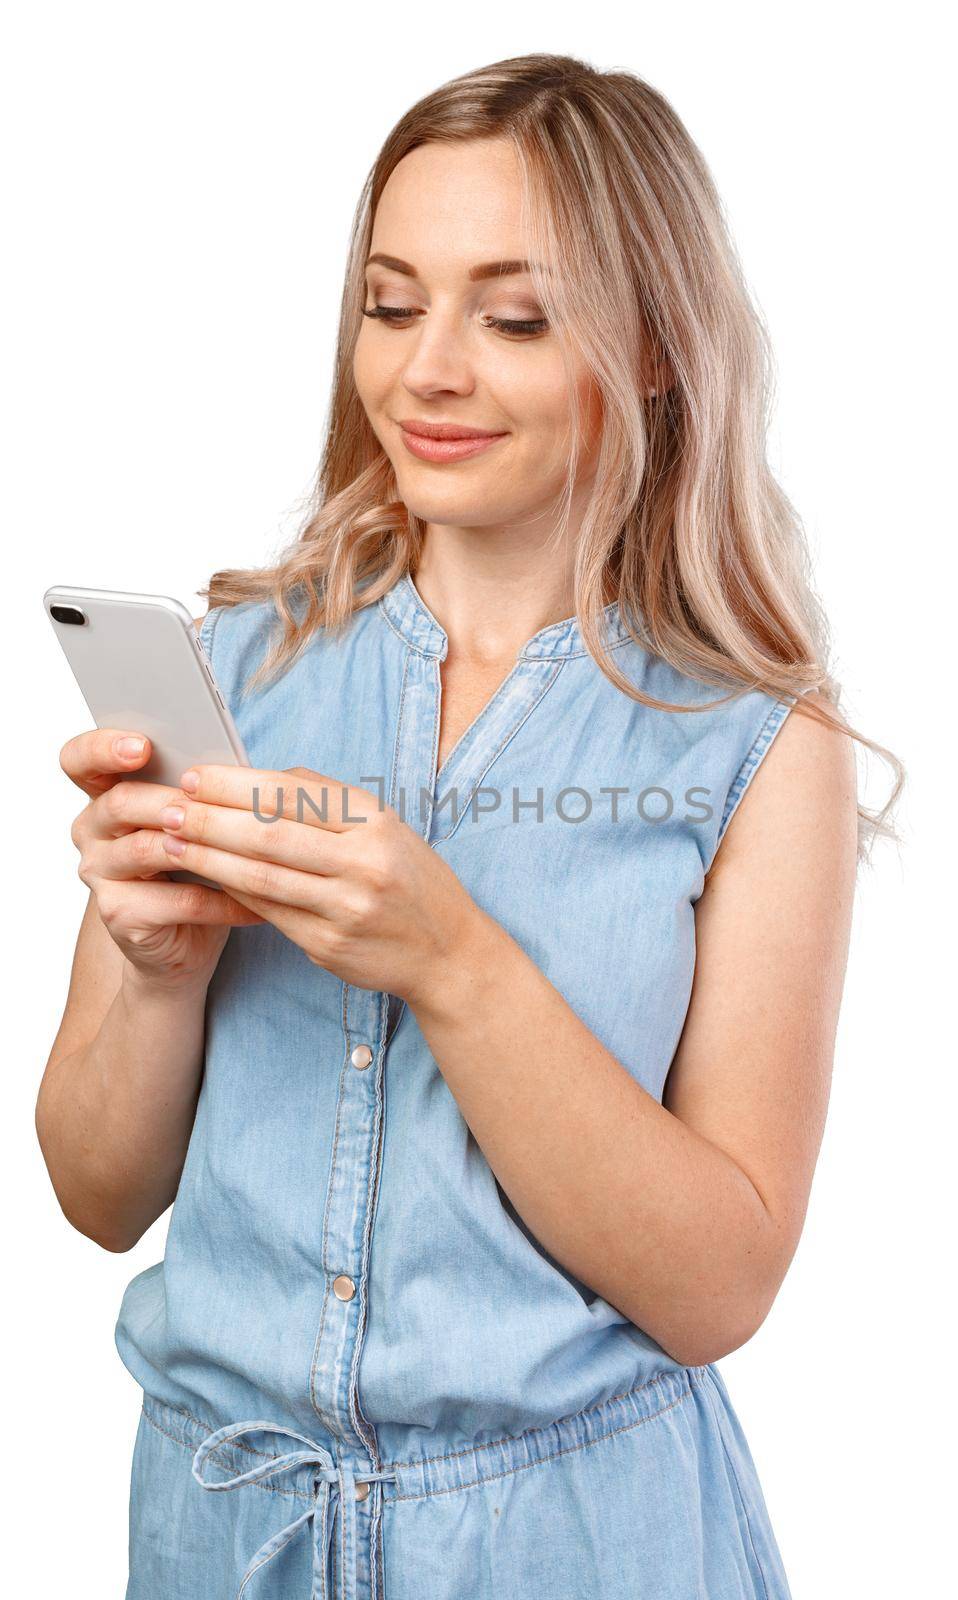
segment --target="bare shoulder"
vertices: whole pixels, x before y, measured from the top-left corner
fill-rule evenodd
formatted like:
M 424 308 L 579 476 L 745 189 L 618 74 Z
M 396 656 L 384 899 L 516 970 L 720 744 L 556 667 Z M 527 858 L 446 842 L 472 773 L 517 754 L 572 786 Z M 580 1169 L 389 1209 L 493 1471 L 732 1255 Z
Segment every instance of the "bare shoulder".
M 202 618 L 194 618 L 193 621 L 194 627 L 199 631 L 205 618 L 201 617 Z
M 793 871 L 804 871 L 812 859 L 829 870 L 840 869 L 854 876 L 857 859 L 858 819 L 858 783 L 855 743 L 828 699 L 815 690 L 800 698 L 780 727 L 733 814 L 706 881 L 749 863 L 753 871 L 764 861 L 777 860 L 781 867 L 790 862 Z

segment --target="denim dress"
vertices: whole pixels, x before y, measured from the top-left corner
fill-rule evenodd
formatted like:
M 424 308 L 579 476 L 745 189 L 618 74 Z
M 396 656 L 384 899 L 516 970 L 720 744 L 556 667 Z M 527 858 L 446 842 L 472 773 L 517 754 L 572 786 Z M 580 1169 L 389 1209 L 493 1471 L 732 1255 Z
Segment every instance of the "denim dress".
M 117 1351 L 144 1394 L 131 1467 L 129 1600 L 572 1600 L 788 1600 L 789 1590 L 751 1453 L 716 1365 L 685 1367 L 543 1248 L 498 1183 L 405 1002 L 342 982 L 269 923 L 231 929 L 207 994 L 204 1077 L 163 1258 L 126 1287 L 116 1327 Z M 407 573 L 335 636 L 320 630 L 284 675 L 244 697 L 243 684 L 264 658 L 277 619 L 271 601 L 210 609 L 200 634 L 254 767 L 306 767 L 377 793 L 446 860 L 477 904 L 504 927 L 635 1080 L 659 1101 L 688 1010 L 695 960 L 694 906 L 730 817 L 795 701 L 748 690 L 703 713 L 648 709 L 611 684 L 586 649 L 575 617 L 541 628 L 436 773 L 444 634 Z M 630 636 L 614 603 L 601 619 L 614 660 L 633 684 L 663 701 L 697 705 L 728 693 L 680 674 Z

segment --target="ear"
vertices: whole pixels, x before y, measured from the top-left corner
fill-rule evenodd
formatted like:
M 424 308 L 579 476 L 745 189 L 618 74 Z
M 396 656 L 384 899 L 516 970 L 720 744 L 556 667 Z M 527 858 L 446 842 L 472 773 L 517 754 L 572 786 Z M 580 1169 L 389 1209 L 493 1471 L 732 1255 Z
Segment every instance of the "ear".
M 675 379 L 671 366 L 666 359 L 662 358 L 652 369 L 649 383 L 645 394 L 650 398 L 661 397 L 674 387 Z
M 664 352 L 652 342 L 645 349 L 641 373 L 642 390 L 645 397 L 661 396 L 670 390 L 675 382 L 674 372 Z

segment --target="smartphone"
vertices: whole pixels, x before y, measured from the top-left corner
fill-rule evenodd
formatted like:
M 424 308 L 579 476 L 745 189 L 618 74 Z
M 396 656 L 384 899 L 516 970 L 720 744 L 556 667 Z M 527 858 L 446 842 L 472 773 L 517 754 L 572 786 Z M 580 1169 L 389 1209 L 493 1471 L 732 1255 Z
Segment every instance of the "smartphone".
M 244 746 L 216 682 L 189 611 L 171 597 L 57 585 L 48 589 L 43 596 L 45 608 L 96 726 L 124 729 L 148 735 L 153 746 L 148 764 L 129 774 L 129 778 L 178 787 L 181 773 L 196 763 L 251 765 Z M 172 880 L 198 883 L 222 890 L 222 885 L 184 869 L 169 870 Z

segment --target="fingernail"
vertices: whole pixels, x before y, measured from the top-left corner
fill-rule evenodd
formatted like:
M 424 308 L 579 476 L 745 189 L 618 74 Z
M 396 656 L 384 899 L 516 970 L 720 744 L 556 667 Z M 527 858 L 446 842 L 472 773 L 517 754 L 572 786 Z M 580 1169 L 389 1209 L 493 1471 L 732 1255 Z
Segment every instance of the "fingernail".
M 179 785 L 184 790 L 190 793 L 195 792 L 199 785 L 199 773 L 194 769 L 189 769 L 182 774 Z
M 185 810 L 181 807 L 172 805 L 164 808 L 160 814 L 160 820 L 165 827 L 178 827 L 182 825 L 185 817 Z
M 144 748 L 144 740 L 140 737 L 123 737 L 114 741 L 114 751 L 123 758 L 130 758 L 140 755 Z
M 163 835 L 163 846 L 168 852 L 177 856 L 182 855 L 186 847 L 186 842 L 181 838 L 170 835 Z

